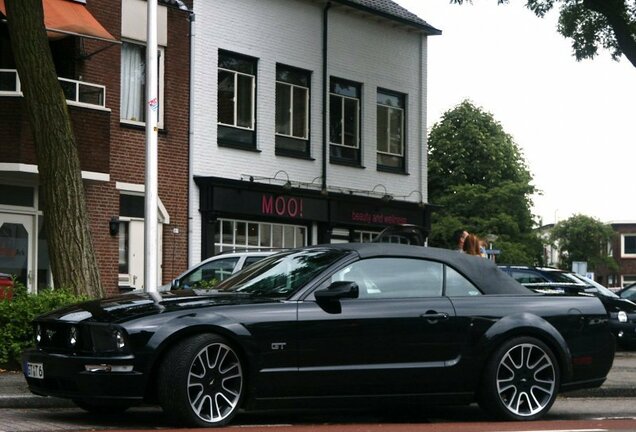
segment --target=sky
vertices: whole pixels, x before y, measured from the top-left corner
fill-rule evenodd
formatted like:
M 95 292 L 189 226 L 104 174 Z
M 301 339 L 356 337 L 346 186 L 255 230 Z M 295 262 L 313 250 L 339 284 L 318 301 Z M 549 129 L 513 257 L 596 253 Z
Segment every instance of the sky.
M 572 54 L 571 43 L 557 32 L 558 10 L 553 10 L 542 20 L 524 7 L 525 0 L 512 0 L 506 5 L 497 5 L 497 0 L 475 0 L 462 6 L 449 4 L 449 0 L 393 0 L 443 32 L 428 39 L 428 130 L 440 120 L 442 115 L 466 99 L 492 115 L 512 137 L 523 154 L 534 179 L 533 184 L 543 193 L 533 196 L 533 213 L 545 224 L 558 222 L 576 214 L 591 216 L 605 223 L 613 221 L 636 221 L 636 199 L 633 192 L 636 155 L 636 69 L 625 57 L 618 62 L 612 60 L 609 52 L 601 50 L 595 59 L 577 62 Z

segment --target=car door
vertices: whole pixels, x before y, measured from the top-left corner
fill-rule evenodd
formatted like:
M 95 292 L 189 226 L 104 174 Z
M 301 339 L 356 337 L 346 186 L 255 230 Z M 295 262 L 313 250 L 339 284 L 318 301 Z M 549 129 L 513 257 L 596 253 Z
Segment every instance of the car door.
M 345 396 L 363 394 L 413 394 L 444 391 L 445 376 L 458 360 L 460 350 L 458 334 L 454 328 L 454 310 L 448 298 L 442 296 L 444 267 L 442 263 L 410 258 L 386 258 L 361 259 L 338 270 L 317 289 L 325 289 L 334 281 L 352 281 L 358 283 L 359 297 L 327 303 L 317 302 L 312 295 L 300 302 L 298 311 L 299 377 L 303 384 L 302 388 L 312 396 Z

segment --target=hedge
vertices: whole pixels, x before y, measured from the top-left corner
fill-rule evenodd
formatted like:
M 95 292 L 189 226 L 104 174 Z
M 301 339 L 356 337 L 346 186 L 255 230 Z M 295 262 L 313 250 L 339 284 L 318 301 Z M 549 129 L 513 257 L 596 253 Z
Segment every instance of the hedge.
M 13 299 L 9 301 L 0 301 L 0 368 L 11 369 L 20 369 L 20 353 L 27 348 L 33 346 L 34 338 L 34 333 L 31 321 L 37 316 L 69 304 L 87 300 L 85 296 L 78 296 L 66 289 L 48 289 L 42 290 L 37 294 L 28 294 L 26 288 L 17 282 L 13 289 Z

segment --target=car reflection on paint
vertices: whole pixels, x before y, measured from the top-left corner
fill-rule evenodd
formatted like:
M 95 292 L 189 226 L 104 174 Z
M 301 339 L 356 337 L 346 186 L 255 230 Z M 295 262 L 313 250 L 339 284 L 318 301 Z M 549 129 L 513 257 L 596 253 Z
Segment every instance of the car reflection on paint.
M 240 408 L 249 410 L 276 407 L 339 406 L 399 402 L 464 404 L 476 401 L 491 414 L 503 419 L 530 420 L 540 418 L 550 409 L 558 393 L 603 384 L 614 357 L 614 341 L 608 327 L 606 310 L 596 297 L 549 298 L 531 292 L 500 271 L 492 262 L 447 250 L 395 244 L 375 243 L 316 246 L 274 254 L 238 273 L 209 290 L 185 290 L 154 294 L 135 294 L 83 303 L 43 315 L 35 320 L 36 347 L 23 353 L 24 372 L 32 393 L 69 398 L 89 412 L 118 412 L 138 403 L 160 403 L 168 417 L 182 425 L 203 427 L 227 425 Z

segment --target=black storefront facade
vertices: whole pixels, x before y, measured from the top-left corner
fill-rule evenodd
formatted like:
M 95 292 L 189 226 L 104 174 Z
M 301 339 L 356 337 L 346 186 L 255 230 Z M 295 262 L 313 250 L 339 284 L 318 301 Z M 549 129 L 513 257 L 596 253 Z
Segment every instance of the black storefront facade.
M 379 198 L 352 193 L 332 192 L 324 193 L 319 190 L 292 186 L 289 182 L 284 186 L 245 180 L 233 180 L 215 177 L 194 177 L 200 193 L 200 210 L 202 218 L 202 232 L 201 259 L 229 250 L 261 250 L 296 247 L 307 245 L 340 242 L 369 241 L 385 227 L 398 224 L 411 224 L 421 226 L 426 233 L 430 232 L 430 207 L 424 204 L 392 199 L 388 196 Z

